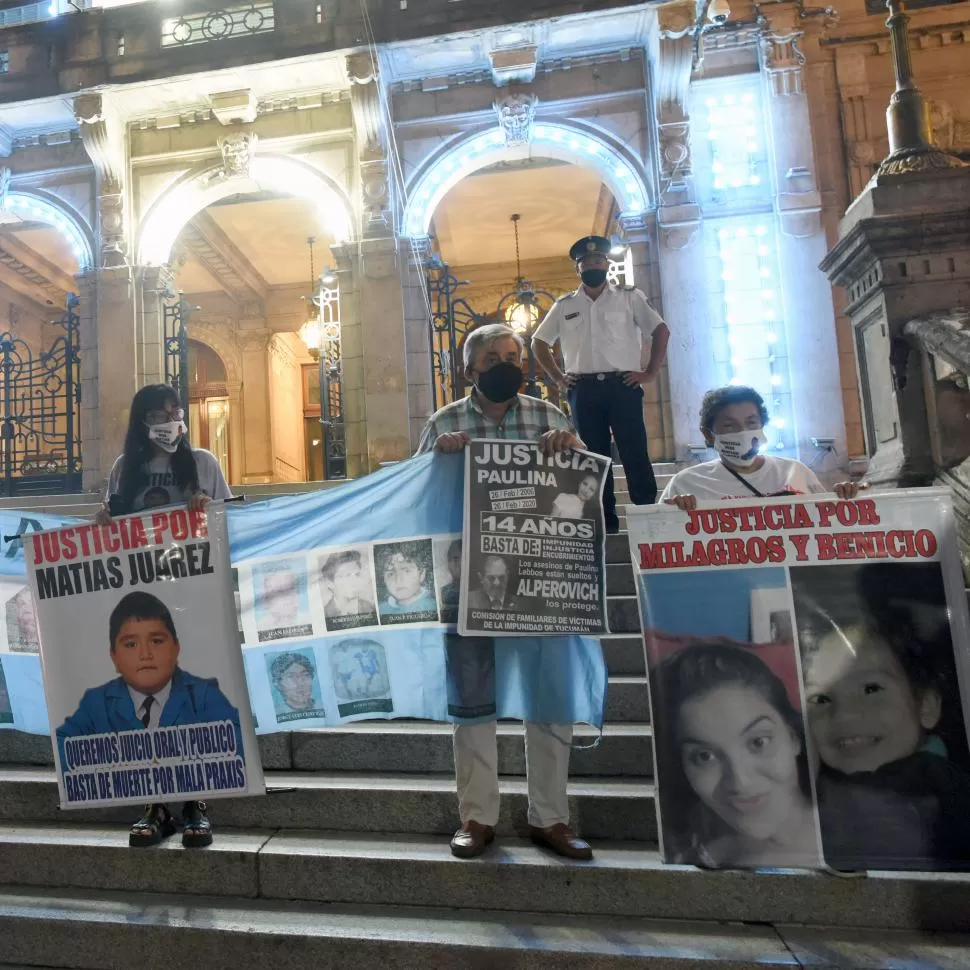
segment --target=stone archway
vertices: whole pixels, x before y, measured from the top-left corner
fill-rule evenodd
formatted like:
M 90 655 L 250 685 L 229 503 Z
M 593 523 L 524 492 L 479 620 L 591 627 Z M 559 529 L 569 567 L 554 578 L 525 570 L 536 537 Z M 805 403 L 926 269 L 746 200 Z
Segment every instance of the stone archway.
M 405 233 L 413 239 L 426 238 L 434 211 L 449 190 L 468 175 L 501 162 L 516 161 L 534 157 L 555 159 L 595 170 L 616 198 L 622 219 L 641 218 L 647 210 L 650 195 L 641 162 L 626 149 L 599 131 L 572 122 L 535 123 L 529 139 L 519 144 L 509 144 L 504 129 L 496 128 L 474 134 L 452 143 L 428 158 L 409 188 L 404 220 Z
M 91 231 L 82 218 L 62 201 L 33 191 L 8 190 L 2 194 L 1 209 L 27 221 L 38 221 L 53 227 L 70 247 L 78 263 L 78 272 L 83 273 L 95 266 Z
M 223 161 L 221 165 L 208 165 L 183 177 L 160 194 L 142 218 L 138 234 L 137 252 L 141 266 L 160 266 L 168 263 L 172 247 L 179 233 L 193 217 L 207 207 L 228 197 L 269 191 L 305 199 L 317 209 L 321 220 L 338 242 L 345 242 L 354 235 L 355 214 L 347 193 L 333 178 L 319 168 L 295 158 L 278 154 L 259 154 L 254 152 L 254 138 L 226 139 L 222 145 Z

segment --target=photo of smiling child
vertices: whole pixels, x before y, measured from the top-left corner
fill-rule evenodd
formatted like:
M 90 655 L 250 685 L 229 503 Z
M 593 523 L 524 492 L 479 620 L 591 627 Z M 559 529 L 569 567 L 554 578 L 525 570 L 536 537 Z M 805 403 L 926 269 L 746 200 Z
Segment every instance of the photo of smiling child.
M 791 575 L 811 745 L 819 762 L 816 782 L 823 850 L 827 864 L 837 869 L 966 869 L 970 860 L 970 763 L 941 572 L 938 563 L 875 564 L 791 568 Z

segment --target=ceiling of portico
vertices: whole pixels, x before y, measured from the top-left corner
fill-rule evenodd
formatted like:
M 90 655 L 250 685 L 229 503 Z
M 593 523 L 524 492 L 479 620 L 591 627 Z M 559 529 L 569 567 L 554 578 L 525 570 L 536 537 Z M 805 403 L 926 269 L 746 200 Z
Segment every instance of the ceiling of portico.
M 323 229 L 312 207 L 302 199 L 283 197 L 232 199 L 210 207 L 190 221 L 175 243 L 175 251 L 184 262 L 178 272 L 176 283 L 179 289 L 192 294 L 224 291 L 240 304 L 252 301 L 265 302 L 271 288 L 308 284 L 310 276 L 308 237 L 315 237 L 314 260 L 317 275 L 333 260 L 328 247 L 336 240 Z
M 603 186 L 600 177 L 591 170 L 565 164 L 545 164 L 514 168 L 494 168 L 466 178 L 451 189 L 435 210 L 432 227 L 443 259 L 452 266 L 474 266 L 515 262 L 514 235 L 510 217 L 514 212 L 522 216 L 519 225 L 521 259 L 523 263 L 541 259 L 566 257 L 572 242 L 605 226 L 597 224 Z
M 12 305 L 18 307 L 20 311 L 40 320 L 52 320 L 64 314 L 68 293 L 76 291 L 77 287 L 74 277 L 79 268 L 70 246 L 55 229 L 40 224 L 15 220 L 8 218 L 0 227 L 0 303 L 5 309 Z M 0 316 L 0 329 L 4 329 L 9 313 L 4 311 Z

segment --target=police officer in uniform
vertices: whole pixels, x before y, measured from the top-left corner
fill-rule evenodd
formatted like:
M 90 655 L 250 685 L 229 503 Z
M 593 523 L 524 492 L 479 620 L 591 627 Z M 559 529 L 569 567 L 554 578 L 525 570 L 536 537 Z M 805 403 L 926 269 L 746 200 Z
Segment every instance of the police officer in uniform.
M 641 291 L 632 286 L 616 287 L 607 283 L 611 240 L 600 236 L 591 236 L 578 240 L 569 251 L 582 282 L 577 290 L 558 299 L 533 335 L 534 354 L 545 372 L 568 396 L 576 429 L 593 453 L 611 455 L 611 432 L 625 471 L 632 503 L 639 505 L 655 503 L 658 488 L 648 454 L 646 431 L 643 419 L 643 385 L 657 377 L 664 360 L 669 337 L 669 327 L 649 304 Z M 607 532 L 619 531 L 612 472 L 603 493 Z M 651 338 L 650 356 L 645 370 L 630 369 L 631 364 L 640 368 L 643 338 Z M 551 348 L 559 341 L 566 372 L 560 369 Z

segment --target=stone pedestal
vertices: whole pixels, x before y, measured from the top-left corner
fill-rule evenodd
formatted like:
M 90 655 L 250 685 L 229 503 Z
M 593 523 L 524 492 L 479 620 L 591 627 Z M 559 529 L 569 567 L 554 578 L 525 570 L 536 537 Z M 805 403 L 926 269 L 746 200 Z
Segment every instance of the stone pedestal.
M 840 240 L 820 264 L 830 280 L 848 291 L 847 311 L 855 336 L 867 450 L 870 457 L 869 479 L 880 484 L 925 484 L 935 477 L 927 410 L 926 368 L 920 358 L 925 352 L 918 339 L 903 330 L 914 317 L 970 304 L 970 167 L 891 175 L 877 175 L 850 207 L 840 225 Z

